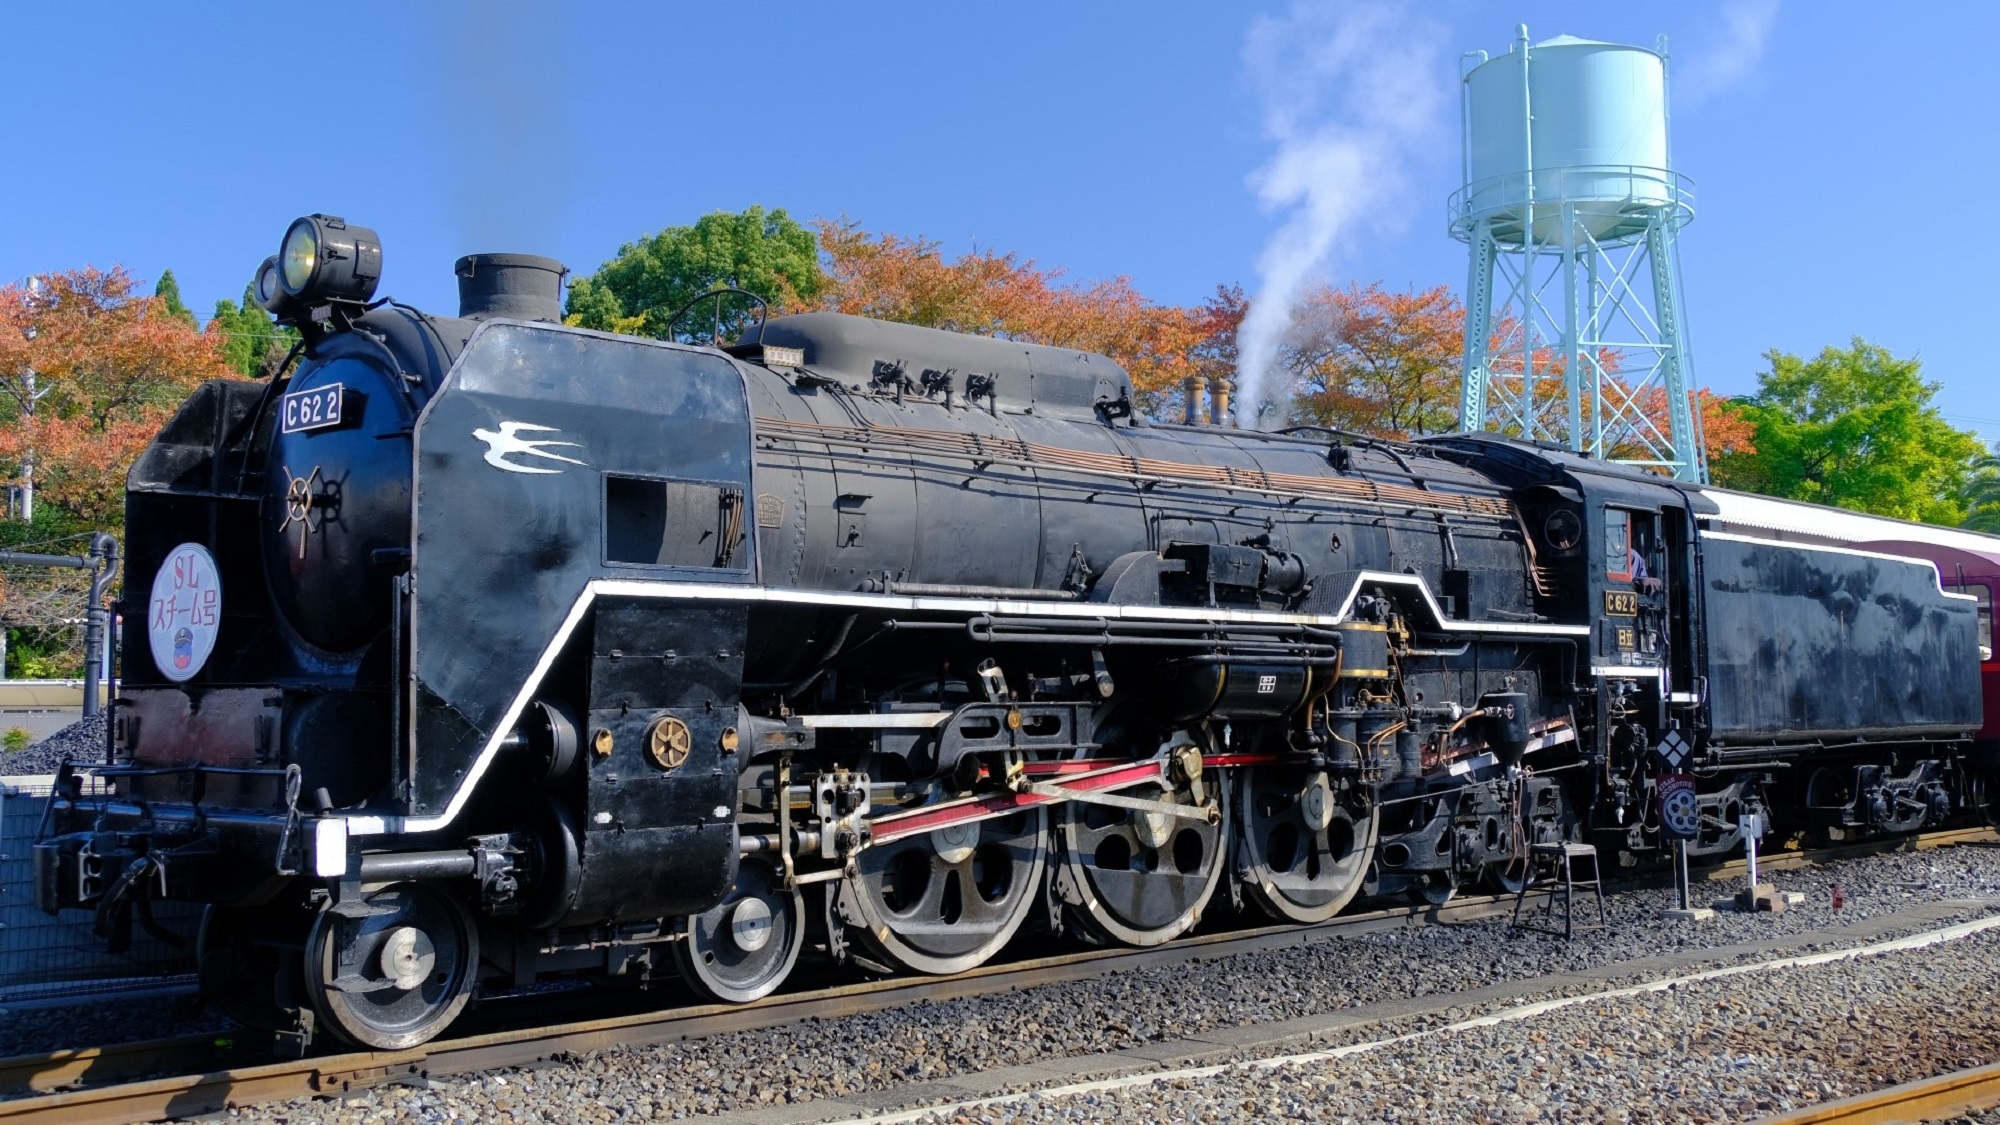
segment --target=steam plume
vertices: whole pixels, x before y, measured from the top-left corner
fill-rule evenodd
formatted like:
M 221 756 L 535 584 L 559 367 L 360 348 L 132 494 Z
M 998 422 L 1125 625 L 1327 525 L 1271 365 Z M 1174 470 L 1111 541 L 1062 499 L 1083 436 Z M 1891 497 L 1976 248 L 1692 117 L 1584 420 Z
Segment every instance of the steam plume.
M 1429 20 L 1413 17 L 1404 6 L 1380 2 L 1332 5 L 1297 1 L 1285 16 L 1255 19 L 1246 38 L 1243 60 L 1259 96 L 1265 133 L 1278 145 L 1276 153 L 1248 179 L 1264 209 L 1286 217 L 1257 260 L 1258 286 L 1238 335 L 1238 404 L 1246 425 L 1265 426 L 1264 402 L 1276 393 L 1272 378 L 1294 303 L 1313 270 L 1325 261 L 1339 239 L 1363 216 L 1404 218 L 1405 166 L 1417 151 L 1437 141 L 1449 70 L 1441 56 L 1442 28 Z
M 1737 0 L 1722 7 L 1718 39 L 1701 43 L 1675 70 L 1675 96 L 1690 105 L 1697 104 L 1738 85 L 1751 76 L 1762 59 L 1779 14 L 1780 0 Z
M 462 251 L 496 251 L 552 252 L 558 214 L 569 196 L 569 156 L 563 99 L 569 76 L 563 12 L 556 0 L 454 0 L 433 10 L 446 33 L 438 39 L 449 48 L 448 83 L 440 92 L 441 137 L 446 143 L 446 182 L 450 185 Z

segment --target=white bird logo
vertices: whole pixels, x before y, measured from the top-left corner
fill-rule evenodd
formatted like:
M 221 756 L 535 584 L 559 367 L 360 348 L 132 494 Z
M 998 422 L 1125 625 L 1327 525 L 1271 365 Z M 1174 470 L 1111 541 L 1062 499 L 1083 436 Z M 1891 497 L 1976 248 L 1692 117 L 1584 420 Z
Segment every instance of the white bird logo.
M 580 443 L 542 439 L 525 439 L 519 436 L 523 431 L 553 433 L 562 432 L 554 427 L 515 421 L 502 421 L 498 430 L 474 429 L 473 435 L 488 445 L 484 459 L 489 465 L 511 472 L 534 474 L 561 473 L 561 469 L 520 464 L 506 459 L 511 455 L 535 456 L 574 465 L 584 466 L 586 462 L 548 451 L 548 447 L 581 448 Z

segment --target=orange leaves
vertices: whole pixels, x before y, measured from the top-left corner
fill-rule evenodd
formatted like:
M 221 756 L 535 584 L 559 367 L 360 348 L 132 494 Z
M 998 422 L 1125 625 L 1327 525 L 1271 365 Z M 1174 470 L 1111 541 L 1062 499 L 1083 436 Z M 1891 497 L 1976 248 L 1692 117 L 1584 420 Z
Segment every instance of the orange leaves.
M 42 414 L 17 420 L 0 429 L 0 461 L 17 465 L 34 456 L 37 502 L 55 505 L 80 518 L 87 527 L 114 528 L 122 522 L 125 479 L 131 465 L 174 411 L 170 406 L 142 406 L 128 416 L 113 418 L 101 427 L 87 418 Z
M 122 510 L 123 477 L 133 458 L 187 393 L 204 380 L 231 375 L 217 335 L 200 333 L 185 320 L 166 311 L 158 298 L 135 296 L 133 278 L 120 266 L 107 271 L 86 268 L 40 276 L 34 284 L 0 287 L 0 441 L 0 458 L 17 478 L 32 475 L 40 495 L 97 527 L 115 526 Z
M 1296 420 L 1385 436 L 1403 438 L 1456 430 L 1465 319 L 1464 308 L 1444 285 L 1409 293 L 1388 292 L 1379 283 L 1338 289 L 1323 285 L 1308 292 L 1295 311 L 1280 357 L 1296 383 L 1292 412 Z
M 901 322 L 1101 352 L 1122 363 L 1142 392 L 1162 393 L 1186 373 L 1196 350 L 1213 330 L 1202 310 L 1153 305 L 1124 276 L 1080 285 L 1064 284 L 1061 269 L 1043 269 L 1014 255 L 979 248 L 947 262 L 934 241 L 868 233 L 852 220 L 820 220 L 817 224 L 827 288 L 813 307 Z
M 1695 393 L 1707 459 L 1711 465 L 1720 457 L 1731 454 L 1755 454 L 1755 423 L 1730 400 L 1717 395 L 1705 387 Z

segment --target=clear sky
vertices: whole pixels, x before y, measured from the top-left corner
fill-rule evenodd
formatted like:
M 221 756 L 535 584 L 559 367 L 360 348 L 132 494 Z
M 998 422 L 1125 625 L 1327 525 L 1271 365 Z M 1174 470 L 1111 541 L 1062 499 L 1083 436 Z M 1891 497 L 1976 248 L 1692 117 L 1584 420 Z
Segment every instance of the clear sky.
M 379 229 L 386 249 L 385 293 L 450 310 L 455 256 L 487 249 L 547 253 L 587 272 L 636 235 L 758 202 L 805 217 L 848 215 L 872 229 L 1017 252 L 1082 279 L 1122 274 L 1159 302 L 1199 302 L 1221 282 L 1256 288 L 1258 259 L 1287 216 L 1261 206 L 1253 183 L 1272 157 L 1271 100 L 1293 89 L 1283 42 L 1341 24 L 1365 5 L 1254 3 L 558 3 L 552 0 L 358 2 L 336 5 L 38 4 L 0 3 L 0 67 L 10 104 L 0 191 L 0 277 L 118 261 L 147 279 L 170 267 L 198 312 L 239 291 L 292 216 L 321 209 Z M 1461 51 L 1504 52 L 1521 21 L 1538 40 L 1560 33 L 1646 45 L 1667 34 L 1672 58 L 1674 163 L 1695 182 L 1698 212 L 1681 243 L 1698 380 L 1728 394 L 1751 390 L 1767 348 L 1809 353 L 1859 335 L 1922 361 L 1952 421 L 2000 440 L 2000 391 L 1993 372 L 1996 140 L 1991 54 L 2000 37 L 2000 4 L 1768 0 L 1412 2 L 1378 19 L 1380 52 L 1415 93 L 1392 184 L 1339 232 L 1315 276 L 1407 287 L 1465 283 L 1465 249 L 1444 233 L 1444 201 L 1459 179 L 1455 76 Z M 1335 84 L 1312 112 L 1353 120 L 1356 85 Z

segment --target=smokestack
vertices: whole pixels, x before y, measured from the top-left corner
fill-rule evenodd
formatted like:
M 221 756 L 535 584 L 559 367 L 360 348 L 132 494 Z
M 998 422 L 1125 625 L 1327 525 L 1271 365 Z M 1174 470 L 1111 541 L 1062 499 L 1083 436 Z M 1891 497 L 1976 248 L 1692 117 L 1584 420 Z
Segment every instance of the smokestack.
M 1213 424 L 1219 426 L 1226 426 L 1230 424 L 1230 395 L 1233 388 L 1233 382 L 1226 378 L 1217 378 L 1213 384 L 1213 395 L 1211 419 Z
M 1186 397 L 1186 424 L 1191 425 L 1201 424 L 1202 419 L 1202 402 L 1206 394 L 1206 378 L 1197 374 L 1189 376 L 1185 383 Z
M 561 289 L 567 270 L 560 262 L 550 258 L 523 254 L 473 254 L 460 258 L 455 265 L 460 297 L 459 317 L 471 319 L 503 318 L 561 323 Z

